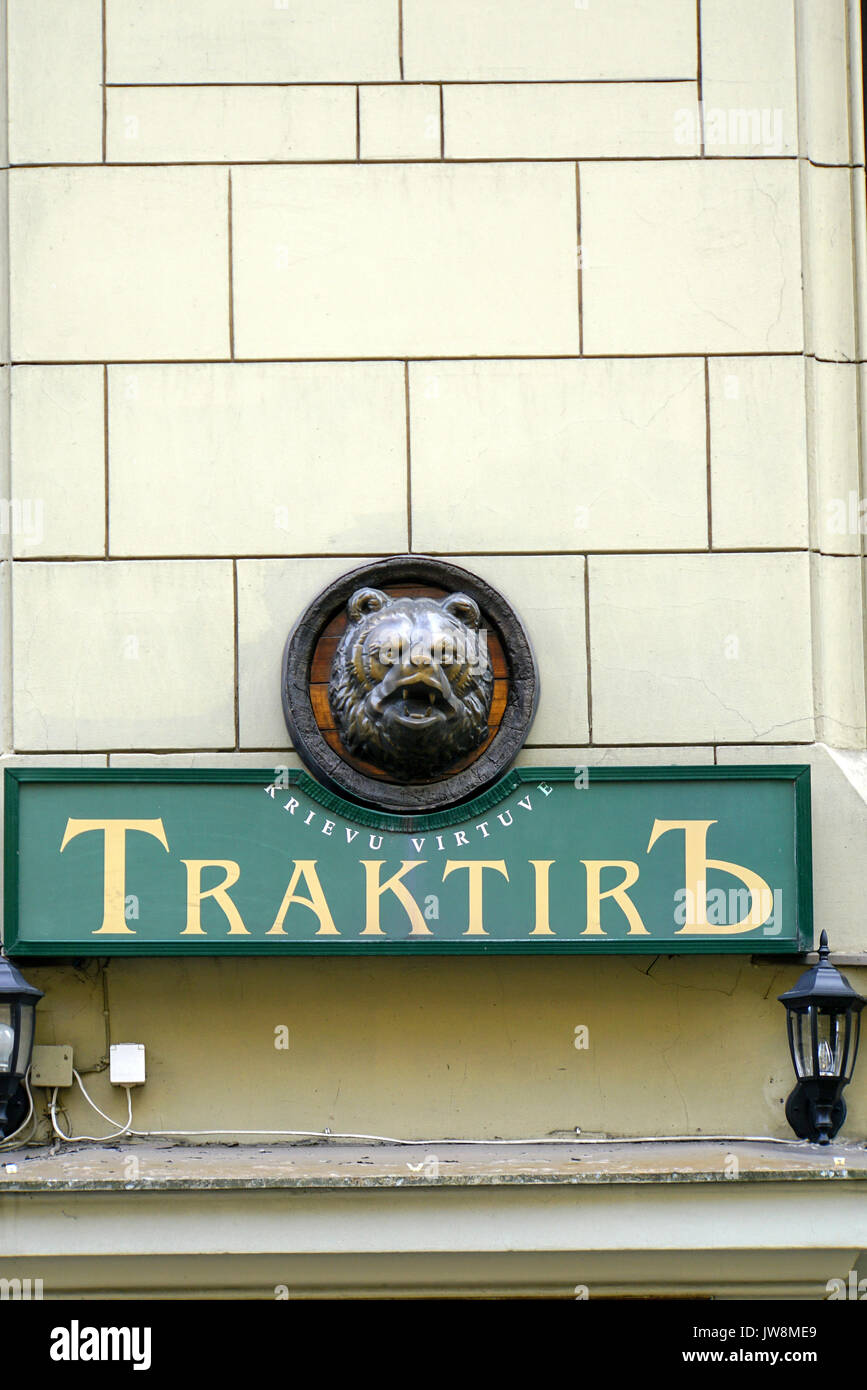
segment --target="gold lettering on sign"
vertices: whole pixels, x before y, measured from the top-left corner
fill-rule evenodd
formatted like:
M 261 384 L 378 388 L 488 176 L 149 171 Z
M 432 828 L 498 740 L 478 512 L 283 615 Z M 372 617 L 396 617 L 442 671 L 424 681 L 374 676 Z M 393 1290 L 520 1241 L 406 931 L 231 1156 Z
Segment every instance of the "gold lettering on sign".
M 181 934 L 205 934 L 201 924 L 201 903 L 204 898 L 213 897 L 230 923 L 229 935 L 249 934 L 236 906 L 230 898 L 227 890 L 237 882 L 240 876 L 240 868 L 236 861 L 208 860 L 182 860 L 187 869 L 187 923 Z M 225 872 L 224 880 L 208 889 L 202 889 L 201 882 L 202 869 L 211 867 L 222 868 Z
M 635 861 L 612 861 L 582 860 L 587 872 L 587 927 L 581 935 L 605 935 L 601 925 L 601 899 L 611 897 L 617 902 L 630 924 L 628 935 L 649 934 L 634 904 L 628 896 L 628 889 L 638 881 L 639 869 Z M 624 876 L 619 883 L 609 889 L 601 890 L 601 870 L 608 867 L 619 868 L 624 871 Z
M 366 875 L 366 924 L 360 935 L 384 935 L 380 922 L 380 899 L 385 892 L 392 892 L 404 908 L 412 924 L 410 936 L 432 935 L 426 923 L 419 907 L 402 880 L 410 870 L 428 861 L 401 861 L 401 869 L 380 885 L 380 870 L 385 860 L 367 861 L 362 860 Z
M 448 860 L 443 871 L 443 881 L 455 870 L 467 869 L 469 881 L 469 918 L 468 927 L 464 935 L 488 935 L 483 924 L 483 873 L 486 868 L 497 871 L 509 882 L 508 872 L 504 860 L 494 861 L 477 861 L 473 860 L 457 861 Z
M 726 861 L 708 859 L 706 842 L 709 826 L 719 823 L 714 820 L 695 820 L 671 821 L 655 820 L 648 846 L 648 852 L 662 835 L 672 830 L 683 830 L 685 838 L 685 881 L 687 914 L 685 924 L 675 934 L 731 935 L 755 929 L 766 919 L 773 905 L 773 895 L 768 885 L 759 875 L 743 866 Z M 767 907 L 760 919 L 754 910 L 734 923 L 710 925 L 707 918 L 706 874 L 709 868 L 728 873 L 741 880 L 751 895 L 753 903 Z
M 315 935 L 340 935 L 333 921 L 316 869 L 316 861 L 297 861 L 274 923 L 266 934 L 285 934 L 283 923 L 291 903 L 295 902 L 312 910 L 319 920 L 320 926 Z M 310 892 L 309 899 L 295 894 L 295 889 L 302 877 Z
M 557 861 L 542 861 L 530 860 L 529 862 L 533 868 L 535 877 L 535 924 L 530 936 L 554 935 L 549 923 L 549 871 L 551 864 Z
M 104 908 L 102 925 L 91 934 L 136 934 L 127 925 L 124 914 L 125 896 L 125 856 L 127 831 L 137 831 L 150 835 L 159 840 L 168 853 L 169 849 L 161 819 L 141 820 L 93 820 L 68 818 L 60 850 L 61 854 L 70 841 L 81 834 L 93 831 L 104 831 Z

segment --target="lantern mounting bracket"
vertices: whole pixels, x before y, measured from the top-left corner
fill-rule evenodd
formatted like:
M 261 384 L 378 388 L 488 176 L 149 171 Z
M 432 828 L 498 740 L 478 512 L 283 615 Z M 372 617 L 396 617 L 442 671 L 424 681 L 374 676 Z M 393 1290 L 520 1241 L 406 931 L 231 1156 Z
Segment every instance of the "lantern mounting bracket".
M 806 1084 L 802 1083 L 792 1091 L 786 1102 L 785 1111 L 787 1121 L 798 1138 L 815 1141 L 817 1133 L 817 1108 L 821 1103 L 818 1097 L 806 1093 Z M 841 1128 L 846 1119 L 847 1109 L 845 1101 L 840 1097 L 830 1108 L 826 1123 L 823 1128 L 829 1139 L 834 1137 Z
M 29 1106 L 29 1102 L 26 1092 L 22 1086 L 6 1102 L 6 1121 L 4 1127 L 4 1132 L 0 1135 L 0 1139 L 4 1138 L 6 1134 L 15 1135 L 24 1122 Z

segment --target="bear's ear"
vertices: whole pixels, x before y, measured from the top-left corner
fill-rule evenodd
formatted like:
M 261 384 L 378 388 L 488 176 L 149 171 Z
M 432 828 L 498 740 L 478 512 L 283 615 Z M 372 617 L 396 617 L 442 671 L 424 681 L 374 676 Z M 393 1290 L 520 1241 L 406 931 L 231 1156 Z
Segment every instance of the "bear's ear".
M 479 608 L 475 601 L 466 594 L 459 592 L 451 595 L 441 601 L 441 607 L 452 616 L 474 629 L 478 628 L 481 620 L 481 616 Z
M 388 604 L 389 598 L 384 592 L 373 588 L 361 588 L 352 595 L 347 605 L 347 610 L 350 621 L 356 622 L 363 616 L 379 611 Z

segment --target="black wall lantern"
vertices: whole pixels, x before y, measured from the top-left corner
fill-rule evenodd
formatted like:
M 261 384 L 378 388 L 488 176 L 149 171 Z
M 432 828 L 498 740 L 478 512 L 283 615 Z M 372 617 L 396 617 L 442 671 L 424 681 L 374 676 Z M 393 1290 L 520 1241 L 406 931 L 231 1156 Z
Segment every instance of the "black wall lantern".
M 841 1093 L 851 1079 L 858 1049 L 861 1009 L 867 1001 L 853 989 L 846 978 L 830 963 L 827 933 L 823 931 L 820 938 L 819 962 L 801 976 L 794 988 L 777 997 L 786 1005 L 790 1051 L 798 1080 L 786 1103 L 786 1119 L 798 1137 L 825 1144 L 839 1131 L 846 1117 L 846 1106 Z
M 27 1103 L 22 1083 L 30 1064 L 33 1043 L 35 1006 L 43 996 L 43 992 L 28 984 L 21 974 L 4 955 L 0 954 L 0 1138 L 15 1132 L 24 1119 Z

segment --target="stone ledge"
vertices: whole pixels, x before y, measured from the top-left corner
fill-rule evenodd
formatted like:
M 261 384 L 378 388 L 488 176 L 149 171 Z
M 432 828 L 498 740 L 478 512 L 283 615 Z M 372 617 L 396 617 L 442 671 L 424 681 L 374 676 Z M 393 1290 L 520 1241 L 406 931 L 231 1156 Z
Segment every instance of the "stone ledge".
M 785 1144 L 761 1141 L 717 1141 L 697 1139 L 685 1142 L 643 1141 L 524 1145 L 470 1144 L 369 1145 L 319 1144 L 186 1146 L 171 1143 L 92 1147 L 73 1145 L 54 1155 L 45 1150 L 12 1150 L 0 1155 L 0 1194 L 11 1193 L 269 1189 L 424 1188 L 556 1185 L 743 1183 L 794 1181 L 817 1182 L 867 1180 L 867 1146 L 860 1143 L 833 1144 L 824 1148 L 795 1141 Z M 137 1161 L 137 1176 L 130 1177 L 130 1159 Z M 730 1176 L 735 1158 L 737 1179 Z

